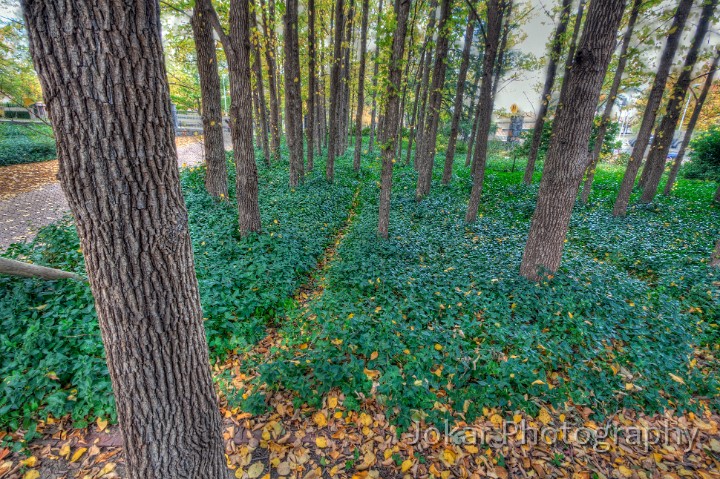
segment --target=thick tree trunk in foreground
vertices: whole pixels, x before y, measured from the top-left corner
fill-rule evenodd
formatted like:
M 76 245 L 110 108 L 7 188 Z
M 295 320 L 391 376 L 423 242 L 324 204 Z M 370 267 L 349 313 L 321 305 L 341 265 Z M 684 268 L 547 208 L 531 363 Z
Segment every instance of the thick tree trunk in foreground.
M 397 0 L 395 4 L 396 22 L 396 28 L 393 35 L 392 50 L 389 67 L 388 78 L 388 86 L 385 106 L 384 125 L 389 128 L 394 128 L 398 121 L 399 109 L 399 93 L 402 80 L 402 62 L 411 0 Z M 383 145 L 381 184 L 379 207 L 378 236 L 388 239 L 390 205 L 392 182 L 392 173 L 395 149 L 397 139 L 391 135 L 385 135 L 386 139 Z
M 692 137 L 693 132 L 700 115 L 702 108 L 711 88 L 715 74 L 718 68 L 718 64 L 720 60 L 720 49 L 718 49 L 709 70 L 701 93 L 697 100 L 685 132 L 682 143 L 677 156 L 673 164 L 666 184 L 663 191 L 663 195 L 670 195 L 675 182 L 687 148 Z
M 487 21 L 485 29 L 485 42 L 482 79 L 480 95 L 477 106 L 477 128 L 475 142 L 475 149 L 472 164 L 472 187 L 465 219 L 469 224 L 476 220 L 483 186 L 488 140 L 493 106 L 492 87 L 495 62 L 500 39 L 504 9 L 507 4 L 501 4 L 496 0 L 489 0 L 487 6 Z
M 280 160 L 280 135 L 279 100 L 277 84 L 277 68 L 275 50 L 276 46 L 275 23 L 275 0 L 269 0 L 269 7 L 266 8 L 265 0 L 260 0 L 260 5 L 262 12 L 262 17 L 263 31 L 265 38 L 265 54 L 268 71 L 268 80 L 270 103 L 270 119 L 271 153 L 275 161 Z
M 680 42 L 684 27 L 694 0 L 680 0 L 666 42 L 649 96 L 639 131 L 613 209 L 613 216 L 625 216 L 634 184 L 649 142 L 650 136 L 655 123 L 657 112 L 660 106 L 670 70 L 676 52 Z
M 0 274 L 22 277 L 33 278 L 39 278 L 47 280 L 72 279 L 83 281 L 82 277 L 74 273 L 52 268 L 18 261 L 0 257 Z
M 614 75 L 612 84 L 607 98 L 600 125 L 599 125 L 593 150 L 590 160 L 585 172 L 586 178 L 583 186 L 581 198 L 583 203 L 587 203 L 591 190 L 594 179 L 595 172 L 600 156 L 609 124 L 611 115 L 620 86 L 622 78 L 627 61 L 627 55 L 630 43 L 639 12 L 643 0 L 634 0 L 626 30 L 624 34 L 619 55 L 617 68 Z
M 520 274 L 531 280 L 538 280 L 541 268 L 554 273 L 559 267 L 570 218 L 583 172 L 587 164 L 587 154 L 592 124 L 599 96 L 615 43 L 616 33 L 622 17 L 625 4 L 625 0 L 606 0 L 602 2 L 591 2 L 585 27 L 572 66 L 572 73 L 564 95 L 560 99 L 561 105 L 555 119 L 554 135 L 547 153 L 544 172 L 541 180 L 538 198 L 520 268 Z
M 308 122 L 306 131 L 307 141 L 307 170 L 312 171 L 314 167 L 314 163 L 315 145 L 317 144 L 318 132 L 316 115 L 317 95 L 316 57 L 315 34 L 315 0 L 308 0 L 308 83 L 307 116 Z M 318 150 L 320 149 L 318 144 Z
M 560 15 L 560 19 L 555 31 L 549 54 L 547 71 L 539 108 L 534 127 L 532 139 L 523 181 L 527 185 L 531 184 L 541 140 L 544 123 L 548 110 L 555 81 L 558 61 L 563 49 L 563 39 L 566 31 L 570 16 L 570 11 L 572 4 L 572 0 L 563 0 Z
M 330 182 L 334 181 L 334 164 L 337 153 L 338 137 L 341 132 L 339 123 L 341 114 L 341 74 L 342 50 L 344 15 L 344 0 L 335 0 L 334 25 L 334 37 L 333 54 L 331 66 L 330 84 L 329 128 L 326 169 L 326 179 Z
M 438 26 L 438 38 L 436 44 L 435 62 L 433 72 L 428 109 L 428 114 L 424 128 L 422 139 L 418 144 L 417 150 L 419 172 L 416 190 L 416 199 L 420 200 L 430 192 L 435 153 L 440 112 L 442 101 L 442 94 L 447 66 L 447 59 L 450 32 L 447 26 L 452 13 L 450 0 L 442 0 L 441 7 L 441 14 Z
M 455 149 L 458 132 L 459 123 L 462 112 L 463 101 L 468 68 L 469 68 L 470 54 L 472 44 L 473 34 L 475 24 L 473 16 L 471 12 L 468 16 L 464 39 L 464 43 L 454 103 L 450 134 L 446 153 L 442 181 L 443 184 L 448 184 L 451 179 L 453 162 L 454 162 Z
M 378 39 L 378 29 L 376 29 L 375 40 L 375 45 L 374 62 L 372 82 L 372 94 L 371 117 L 369 140 L 369 152 L 373 153 L 376 134 L 376 130 L 377 126 L 376 121 L 377 95 L 377 82 L 379 71 L 379 51 L 380 51 Z M 383 11 L 383 0 L 380 0 L 378 8 L 377 27 L 379 28 L 381 22 Z
M 284 62 L 286 117 L 285 125 L 287 142 L 289 151 L 290 186 L 295 187 L 303 181 L 304 173 L 302 119 L 302 103 L 301 92 L 298 27 L 298 0 L 286 0 L 286 8 L 284 18 L 284 47 L 285 51 Z
M 128 477 L 135 479 L 198 478 L 228 478 L 218 404 L 212 380 L 185 206 L 180 187 L 169 94 L 160 35 L 159 4 L 155 1 L 60 0 L 53 2 L 26 0 L 22 1 L 31 50 L 54 128 L 60 165 L 58 175 L 76 223 L 100 325 L 123 438 Z
M 227 198 L 228 192 L 228 180 L 223 135 L 220 77 L 218 71 L 216 49 L 212 26 L 210 22 L 211 13 L 203 9 L 202 1 L 194 7 L 190 23 L 192 27 L 196 50 L 198 71 L 200 83 L 202 107 L 203 139 L 206 167 L 205 185 L 209 194 L 216 198 Z
M 692 80 L 692 74 L 701 46 L 706 35 L 717 4 L 719 0 L 706 0 L 703 5 L 701 16 L 697 26 L 696 31 L 689 49 L 685 57 L 685 61 L 680 74 L 672 90 L 665 114 L 661 121 L 659 133 L 655 138 L 646 163 L 647 177 L 640 200 L 643 204 L 651 202 L 654 198 L 665 168 L 666 160 L 684 104 L 686 95 Z
M 362 138 L 362 118 L 364 107 L 365 68 L 366 64 L 365 60 L 367 48 L 367 34 L 368 26 L 369 0 L 363 0 L 362 9 L 361 32 L 360 59 L 359 60 L 360 64 L 359 68 L 356 121 L 355 144 L 354 159 L 353 164 L 355 171 L 359 171 L 361 162 Z

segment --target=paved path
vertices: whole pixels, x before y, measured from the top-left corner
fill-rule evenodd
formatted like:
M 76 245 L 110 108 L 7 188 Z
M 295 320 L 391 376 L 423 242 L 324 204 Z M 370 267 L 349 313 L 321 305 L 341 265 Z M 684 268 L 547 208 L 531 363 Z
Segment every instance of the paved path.
M 40 228 L 50 224 L 60 219 L 70 211 L 63 192 L 58 182 L 54 182 L 4 200 L 0 200 L 0 252 L 5 250 L 12 243 L 31 240 Z M 178 146 L 178 163 L 180 167 L 201 164 L 204 160 L 203 144 L 199 141 Z M 226 140 L 226 149 L 230 150 L 230 143 Z

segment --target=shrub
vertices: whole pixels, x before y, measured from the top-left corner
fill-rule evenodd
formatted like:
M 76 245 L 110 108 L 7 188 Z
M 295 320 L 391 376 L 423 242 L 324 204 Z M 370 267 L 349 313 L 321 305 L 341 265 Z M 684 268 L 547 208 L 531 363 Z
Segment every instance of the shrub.
M 28 163 L 51 160 L 57 157 L 55 142 L 51 128 L 45 125 L 1 122 L 0 127 L 0 166 Z
M 720 180 L 720 125 L 714 125 L 707 130 L 698 134 L 690 143 L 692 149 L 691 158 L 692 161 L 683 166 L 683 177 L 690 179 L 698 179 L 716 181 Z

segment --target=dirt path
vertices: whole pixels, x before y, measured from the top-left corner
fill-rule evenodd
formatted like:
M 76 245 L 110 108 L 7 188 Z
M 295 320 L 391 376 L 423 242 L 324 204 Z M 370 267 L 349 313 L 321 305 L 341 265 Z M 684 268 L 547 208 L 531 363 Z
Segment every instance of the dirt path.
M 13 165 L 0 168 L 0 251 L 4 251 L 10 244 L 31 240 L 39 229 L 58 220 L 70 211 L 63 192 L 55 177 L 57 173 L 57 160 L 47 162 L 19 165 Z M 181 137 L 177 139 L 178 151 L 178 165 L 182 167 L 200 164 L 204 161 L 203 147 L 199 137 Z M 230 144 L 226 142 L 226 149 L 230 150 Z

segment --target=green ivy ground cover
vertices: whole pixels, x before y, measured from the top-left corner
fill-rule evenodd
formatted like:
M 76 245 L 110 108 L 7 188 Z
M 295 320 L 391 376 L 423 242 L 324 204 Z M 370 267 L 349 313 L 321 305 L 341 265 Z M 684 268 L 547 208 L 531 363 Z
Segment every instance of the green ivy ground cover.
M 55 142 L 51 128 L 43 124 L 39 124 L 0 122 L 0 166 L 35 162 L 51 160 L 56 158 L 56 149 Z
M 273 362 L 257 365 L 261 374 L 258 386 L 295 390 L 297 401 L 315 403 L 331 388 L 341 388 L 351 406 L 358 393 L 370 394 L 375 380 L 375 393 L 401 425 L 427 413 L 432 421 L 444 418 L 447 405 L 473 419 L 485 406 L 536 411 L 540 404 L 589 406 L 600 416 L 625 406 L 651 412 L 666 408 L 693 408 L 702 396 L 717 404 L 719 382 L 715 358 L 720 274 L 705 265 L 720 230 L 720 213 L 711 203 L 713 185 L 684 181 L 678 186 L 678 196 L 661 200 L 653 207 L 633 207 L 626 219 L 614 219 L 609 212 L 622 171 L 613 168 L 598 172 L 596 190 L 588 207 L 577 205 L 561 269 L 550 282 L 530 283 L 517 274 L 538 187 L 520 187 L 523 164 L 510 174 L 511 160 L 492 158 L 478 222 L 468 226 L 463 222 L 470 185 L 469 172 L 460 166 L 451 187 L 439 187 L 441 163 L 436 170 L 434 188 L 429 197 L 418 205 L 414 199 L 416 175 L 411 168 L 396 168 L 389 242 L 379 242 L 376 238 L 378 188 L 363 189 L 358 214 L 327 273 L 325 293 L 311 305 L 311 311 L 298 321 L 288 321 L 281 332 L 288 346 L 310 344 L 306 349 L 292 347 L 277 351 Z M 255 393 L 245 405 L 259 409 L 264 405 L 262 393 Z M 713 348 L 695 355 L 697 347 L 710 344 Z
M 338 160 L 337 181 L 329 187 L 320 168 L 312 173 L 297 192 L 288 191 L 287 163 L 268 169 L 260 167 L 260 196 L 264 234 L 239 240 L 235 235 L 237 214 L 231 185 L 231 201 L 225 205 L 215 202 L 204 192 L 202 168 L 184 170 L 181 179 L 187 204 L 206 329 L 213 358 L 220 358 L 229 350 L 247 347 L 265 335 L 265 324 L 282 314 L 296 291 L 347 217 L 348 209 L 358 181 L 352 172 L 351 160 L 343 157 Z M 35 420 L 50 415 L 57 417 L 70 413 L 78 426 L 96 417 L 115 418 L 114 404 L 91 293 L 87 285 L 71 281 L 50 282 L 38 280 L 0 277 L 0 378 L 0 429 L 31 428 Z M 43 229 L 32 243 L 12 246 L 4 255 L 82 273 L 84 266 L 75 229 L 69 220 Z M 229 163 L 230 184 L 234 186 L 234 166 Z

